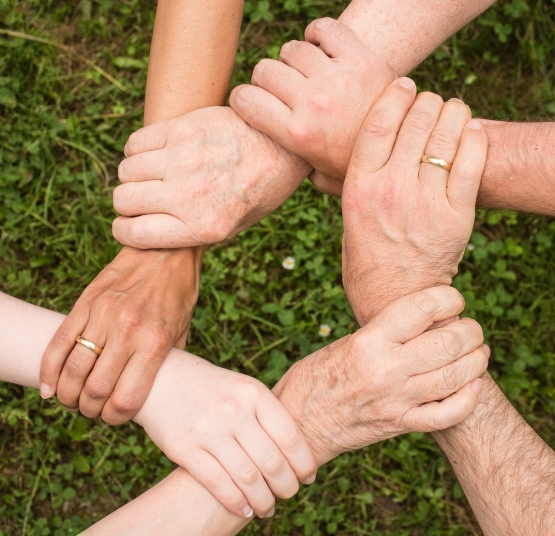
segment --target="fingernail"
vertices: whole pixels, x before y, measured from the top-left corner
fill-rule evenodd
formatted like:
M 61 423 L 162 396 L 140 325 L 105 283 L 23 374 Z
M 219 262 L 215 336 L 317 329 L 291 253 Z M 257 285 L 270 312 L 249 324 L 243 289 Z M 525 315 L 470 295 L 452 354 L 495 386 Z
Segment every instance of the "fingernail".
M 51 387 L 45 383 L 41 383 L 39 387 L 40 389 L 40 394 L 43 399 L 45 399 L 50 398 L 52 391 Z
M 471 119 L 467 124 L 466 128 L 478 130 L 482 128 L 482 126 L 481 122 L 477 119 Z
M 302 482 L 303 484 L 308 485 L 314 482 L 316 478 L 316 473 L 314 473 Z
M 413 80 L 407 77 L 402 77 L 398 79 L 399 84 L 403 87 L 409 90 L 413 90 L 415 88 L 415 84 Z
M 471 387 L 475 394 L 479 395 L 482 389 L 482 380 L 478 378 L 472 382 Z
M 246 505 L 243 510 L 243 513 L 244 517 L 248 518 L 252 517 L 254 513 L 252 508 L 248 505 Z
M 488 360 L 491 355 L 491 348 L 486 344 L 482 344 L 482 346 L 486 355 L 487 355 L 488 358 Z
M 239 105 L 245 105 L 247 102 L 248 97 L 251 90 L 249 85 L 244 85 L 243 87 L 239 89 L 236 96 L 236 100 Z
M 447 102 L 456 102 L 464 104 L 464 102 L 460 99 L 456 98 L 452 98 Z
M 272 517 L 273 516 L 275 512 L 275 508 L 274 507 L 264 516 L 268 518 L 268 517 Z

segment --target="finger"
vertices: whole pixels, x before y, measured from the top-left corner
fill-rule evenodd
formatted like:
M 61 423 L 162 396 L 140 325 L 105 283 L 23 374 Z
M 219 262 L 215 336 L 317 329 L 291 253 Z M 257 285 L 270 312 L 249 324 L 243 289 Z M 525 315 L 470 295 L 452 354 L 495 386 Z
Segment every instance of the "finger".
M 283 45 L 280 51 L 279 60 L 295 70 L 305 77 L 309 77 L 327 68 L 330 64 L 330 59 L 321 49 L 308 42 L 292 40 Z
M 127 158 L 144 152 L 160 150 L 164 148 L 167 142 L 171 120 L 169 121 L 162 121 L 140 129 L 132 134 L 129 138 L 124 149 L 124 153 Z
M 391 156 L 399 130 L 416 97 L 416 86 L 410 78 L 400 78 L 388 86 L 369 112 L 361 128 L 351 159 L 348 170 L 347 177 L 356 178 L 360 177 L 364 178 L 379 170 L 387 163 Z
M 70 409 L 76 409 L 79 405 L 79 397 L 87 379 L 95 364 L 99 357 L 95 352 L 81 344 L 76 343 L 65 363 L 58 382 L 57 391 L 58 400 L 66 407 Z M 81 336 L 85 339 L 95 344 L 101 348 L 104 348 L 106 341 L 106 329 L 92 318 Z
M 129 217 L 154 213 L 166 213 L 172 200 L 171 194 L 171 190 L 165 182 L 161 181 L 147 181 L 145 182 L 136 182 L 123 184 L 116 187 L 113 192 L 113 202 L 114 208 L 119 214 Z
M 125 349 L 125 345 L 122 340 L 117 340 L 108 341 L 101 355 L 96 361 L 93 368 L 87 378 L 79 397 L 79 409 L 82 414 L 89 418 L 97 418 L 101 414 L 105 404 L 112 393 L 125 366 L 132 357 L 134 351 Z
M 209 453 L 201 449 L 187 450 L 187 456 L 182 460 L 174 459 L 173 461 L 183 467 L 201 484 L 225 507 L 231 512 L 242 517 L 251 517 L 254 513 L 246 498 L 220 463 Z
M 486 345 L 482 345 L 470 353 L 443 367 L 431 372 L 412 377 L 409 381 L 407 388 L 414 394 L 414 397 L 420 404 L 435 401 L 442 400 L 461 389 L 465 385 L 482 375 L 487 369 L 490 352 L 490 348 Z
M 440 117 L 429 139 L 424 154 L 453 163 L 458 150 L 464 127 L 471 118 L 470 108 L 458 99 L 452 99 L 444 104 Z M 449 171 L 428 163 L 421 163 L 419 175 L 421 184 L 443 198 L 446 193 Z
M 269 398 L 257 405 L 256 414 L 258 421 L 264 430 L 281 451 L 300 482 L 309 483 L 316 478 L 317 464 L 314 455 L 305 438 L 294 419 L 276 398 Z
M 118 169 L 118 178 L 122 183 L 146 181 L 157 180 L 162 180 L 165 175 L 165 167 L 167 163 L 164 151 L 160 150 L 156 150 L 138 154 L 128 157 L 119 164 Z
M 342 196 L 343 185 L 343 181 L 325 175 L 317 170 L 313 170 L 308 178 L 312 183 L 316 189 L 325 194 L 326 194 L 338 197 Z
M 102 420 L 113 426 L 122 424 L 133 418 L 142 406 L 147 398 L 157 373 L 167 355 L 171 349 L 172 344 L 165 342 L 134 353 L 119 376 L 117 383 L 102 410 Z
M 327 17 L 313 21 L 308 25 L 305 31 L 305 37 L 306 41 L 320 47 L 329 56 L 333 58 L 344 56 L 351 56 L 358 50 L 363 48 L 362 44 L 355 34 L 346 26 L 337 20 Z
M 132 218 L 120 216 L 113 221 L 112 232 L 115 239 L 124 245 L 140 249 L 174 248 L 193 247 L 207 244 L 207 242 L 200 242 L 192 237 L 185 223 L 175 216 L 164 214 L 150 214 Z
M 257 466 L 255 464 L 236 441 L 227 440 L 229 441 L 222 441 L 217 444 L 212 446 L 209 451 L 219 462 L 242 492 L 258 517 L 266 517 L 272 515 L 275 503 L 275 499 Z
M 267 91 L 259 87 L 248 85 L 242 85 L 235 88 L 230 95 L 230 105 L 241 118 L 255 129 L 265 134 L 289 150 L 291 149 L 291 144 L 288 139 L 287 131 L 287 127 L 292 118 L 292 110 L 278 98 Z
M 282 62 L 270 59 L 263 59 L 258 63 L 254 69 L 251 81 L 252 85 L 264 89 L 276 97 L 291 108 L 298 99 L 302 84 L 307 80 L 298 71 Z
M 444 104 L 442 98 L 434 93 L 426 92 L 419 94 L 405 118 L 399 131 L 395 145 L 390 161 L 393 167 L 397 166 L 408 171 L 404 176 L 412 182 L 417 183 L 422 157 L 425 153 L 429 138 L 439 119 Z M 410 186 L 416 187 L 416 183 Z
M 435 322 L 460 314 L 464 308 L 464 298 L 455 288 L 447 286 L 438 286 L 409 294 L 394 301 L 374 318 L 363 330 L 371 329 L 376 330 L 379 336 L 394 343 L 405 343 L 423 333 Z
M 62 323 L 49 343 L 42 357 L 39 376 L 40 388 L 40 393 L 43 398 L 49 398 L 55 394 L 61 372 L 68 357 L 76 344 L 76 337 L 82 334 L 87 326 L 88 318 L 88 307 L 82 307 L 78 301 L 72 310 Z
M 488 142 L 487 134 L 480 121 L 472 118 L 467 124 L 463 132 L 458 151 L 448 180 L 447 195 L 451 206 L 460 212 L 469 211 L 474 214 L 477 196 L 487 158 Z
M 421 432 L 431 432 L 446 429 L 462 422 L 470 416 L 477 407 L 482 386 L 482 381 L 476 378 L 474 381 L 466 385 L 458 391 L 440 402 L 430 402 L 421 406 L 409 410 L 405 417 L 408 429 Z
M 281 451 L 260 426 L 256 425 L 249 428 L 242 428 L 236 436 L 237 441 L 261 472 L 264 479 L 273 493 L 278 497 L 284 499 L 290 498 L 296 494 L 299 488 L 299 483 L 295 474 Z
M 426 332 L 404 344 L 399 350 L 406 359 L 407 373 L 412 376 L 432 371 L 440 368 L 471 352 L 480 346 L 484 339 L 482 327 L 474 319 L 464 318 L 453 322 L 446 326 Z

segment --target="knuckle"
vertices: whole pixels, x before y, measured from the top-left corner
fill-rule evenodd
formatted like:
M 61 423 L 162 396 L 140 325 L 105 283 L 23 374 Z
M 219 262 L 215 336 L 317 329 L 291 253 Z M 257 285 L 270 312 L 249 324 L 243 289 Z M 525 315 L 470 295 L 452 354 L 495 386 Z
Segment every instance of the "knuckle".
M 411 306 L 419 313 L 426 316 L 432 315 L 436 309 L 436 303 L 433 297 L 427 292 L 419 292 L 411 295 Z
M 89 371 L 90 366 L 88 361 L 83 355 L 73 353 L 64 367 L 69 377 L 73 379 L 81 378 L 87 375 Z
M 228 482 L 228 476 L 226 472 L 220 469 L 214 469 L 206 474 L 205 478 L 208 486 L 213 489 L 220 489 L 226 486 Z
M 301 444 L 303 439 L 301 431 L 296 427 L 294 428 L 288 428 L 283 431 L 280 442 L 282 447 L 287 450 L 293 449 L 297 447 Z
M 118 329 L 125 334 L 133 333 L 141 324 L 142 320 L 142 315 L 138 311 L 132 310 L 124 309 L 117 314 L 117 319 Z
M 444 354 L 455 357 L 459 355 L 463 347 L 463 343 L 460 337 L 455 332 L 451 330 L 447 330 L 445 329 L 439 332 L 440 337 L 439 338 L 440 351 Z
M 269 455 L 264 464 L 264 471 L 267 475 L 272 476 L 276 476 L 280 474 L 285 468 L 285 460 L 281 454 L 277 452 L 273 452 L 273 453 Z
M 435 145 L 442 146 L 452 147 L 456 145 L 457 141 L 455 133 L 447 128 L 436 128 L 433 132 L 430 138 L 430 142 Z
M 297 122 L 289 122 L 286 127 L 286 133 L 288 138 L 294 143 L 303 147 L 311 146 L 314 140 L 314 136 L 310 128 L 306 124 Z
M 68 332 L 64 330 L 58 330 L 55 334 L 52 340 L 53 345 L 57 348 L 66 349 L 71 346 L 75 345 L 75 337 Z
M 253 485 L 257 482 L 261 475 L 257 468 L 253 465 L 243 469 L 239 477 L 240 482 L 244 485 L 249 486 Z
M 369 135 L 373 137 L 381 138 L 385 138 L 389 136 L 393 133 L 393 128 L 386 113 L 381 111 L 375 113 L 370 117 L 368 122 L 364 125 L 364 131 Z
M 137 412 L 140 408 L 140 402 L 135 394 L 119 393 L 112 397 L 111 404 L 115 410 L 119 414 L 133 414 Z
M 90 398 L 94 400 L 104 400 L 108 398 L 112 392 L 112 388 L 111 384 L 107 381 L 100 378 L 96 378 L 88 381 L 87 382 L 84 389 L 86 395 Z
M 451 393 L 456 391 L 459 387 L 460 381 L 460 374 L 458 370 L 453 366 L 445 366 L 442 370 L 442 387 L 447 391 Z
M 420 110 L 416 110 L 409 114 L 405 120 L 405 125 L 410 133 L 419 134 L 426 133 L 431 131 L 434 125 L 434 119 L 428 112 Z

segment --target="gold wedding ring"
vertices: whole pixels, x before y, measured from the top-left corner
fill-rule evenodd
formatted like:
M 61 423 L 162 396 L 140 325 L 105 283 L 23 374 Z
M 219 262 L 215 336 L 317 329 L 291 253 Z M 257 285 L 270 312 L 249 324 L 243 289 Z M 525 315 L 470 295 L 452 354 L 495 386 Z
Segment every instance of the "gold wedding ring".
M 437 158 L 429 155 L 425 155 L 421 157 L 421 162 L 430 164 L 435 166 L 440 167 L 448 171 L 452 170 L 452 163 L 450 163 L 442 159 Z
M 83 337 L 79 336 L 76 338 L 76 342 L 82 345 L 96 353 L 99 357 L 100 356 L 103 350 L 103 349 L 92 342 L 83 338 Z

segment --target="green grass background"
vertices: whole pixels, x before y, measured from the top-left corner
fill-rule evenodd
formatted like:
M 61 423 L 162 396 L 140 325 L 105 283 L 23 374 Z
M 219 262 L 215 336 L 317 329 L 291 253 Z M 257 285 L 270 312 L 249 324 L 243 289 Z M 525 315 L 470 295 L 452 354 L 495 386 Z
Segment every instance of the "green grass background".
M 87 284 L 119 249 L 111 235 L 111 190 L 117 182 L 116 169 L 127 136 L 141 125 L 145 80 L 155 3 L 141 0 L 0 0 L 0 290 L 42 306 L 67 312 Z M 227 244 L 206 254 L 200 300 L 193 322 L 188 349 L 214 362 L 253 375 L 272 385 L 294 361 L 356 328 L 341 286 L 340 263 L 340 201 L 317 193 L 306 183 L 280 210 Z M 173 467 L 138 427 L 130 424 L 116 429 L 65 411 L 53 401 L 42 401 L 36 391 L 0 383 L 0 535 L 73 535 L 137 495 L 169 473 Z M 546 440 L 555 446 L 555 358 L 554 251 L 555 223 L 545 218 L 479 210 L 472 240 L 455 283 L 467 299 L 466 313 L 482 322 L 493 353 L 490 369 L 517 408 Z M 294 535 L 452 535 L 481 534 L 447 462 L 428 435 L 412 434 L 339 457 L 319 472 L 318 480 L 289 501 L 280 502 L 274 519 L 252 523 L 243 534 Z M 413 74 L 420 88 L 466 99 L 478 116 L 500 119 L 552 119 L 555 112 L 554 68 L 555 4 L 550 0 L 505 0 L 446 42 Z M 233 84 L 248 81 L 253 67 L 264 56 L 276 57 L 282 42 L 300 37 L 308 21 L 323 15 L 337 16 L 346 4 L 340 1 L 280 0 L 247 3 Z M 294 271 L 284 271 L 280 262 L 289 254 L 297 260 Z M 321 322 L 333 327 L 326 341 L 317 335 Z

